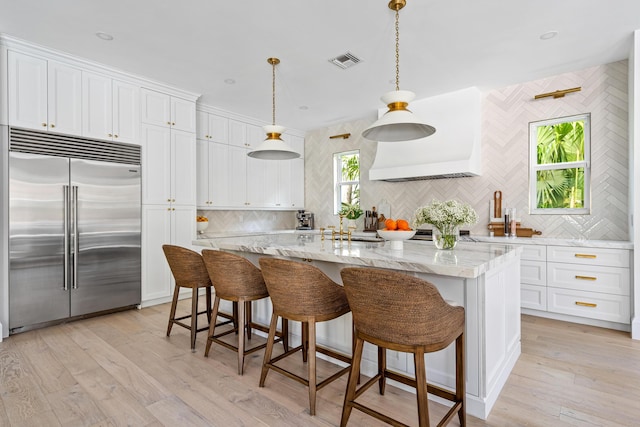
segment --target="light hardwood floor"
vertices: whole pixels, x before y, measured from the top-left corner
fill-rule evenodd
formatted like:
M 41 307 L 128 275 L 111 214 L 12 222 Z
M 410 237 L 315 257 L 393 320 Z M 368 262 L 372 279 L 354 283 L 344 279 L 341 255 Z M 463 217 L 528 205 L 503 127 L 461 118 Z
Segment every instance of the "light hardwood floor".
M 346 376 L 318 392 L 317 416 L 308 416 L 308 394 L 303 386 L 274 372 L 269 372 L 264 389 L 257 386 L 263 351 L 250 355 L 246 361 L 244 376 L 238 376 L 235 353 L 214 343 L 209 358 L 203 358 L 205 333 L 198 334 L 196 353 L 190 351 L 188 331 L 175 325 L 170 339 L 165 337 L 169 305 L 159 305 L 70 323 L 12 336 L 0 344 L 0 426 L 339 426 Z M 527 316 L 522 317 L 522 354 L 487 421 L 468 417 L 469 426 L 640 426 L 640 342 L 631 340 L 627 333 Z M 388 386 L 386 396 L 379 396 L 374 387 L 364 395 L 368 403 L 411 425 L 416 425 L 415 395 Z M 349 426 L 378 426 L 382 423 L 354 410 Z M 445 407 L 431 402 L 430 407 L 432 423 L 445 413 Z M 319 360 L 319 372 L 326 375 L 334 366 Z M 302 370 L 305 366 L 288 361 L 289 366 Z M 187 312 L 187 300 L 180 303 L 180 310 Z M 455 418 L 450 425 L 459 425 Z

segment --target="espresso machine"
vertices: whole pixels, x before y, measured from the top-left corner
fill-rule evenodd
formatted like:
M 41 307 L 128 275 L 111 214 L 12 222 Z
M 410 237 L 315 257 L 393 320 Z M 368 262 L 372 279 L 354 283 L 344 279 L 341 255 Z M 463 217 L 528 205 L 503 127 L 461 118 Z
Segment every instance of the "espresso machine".
M 297 223 L 296 230 L 312 230 L 314 227 L 314 214 L 310 212 L 305 212 L 305 210 L 298 210 L 296 214 Z

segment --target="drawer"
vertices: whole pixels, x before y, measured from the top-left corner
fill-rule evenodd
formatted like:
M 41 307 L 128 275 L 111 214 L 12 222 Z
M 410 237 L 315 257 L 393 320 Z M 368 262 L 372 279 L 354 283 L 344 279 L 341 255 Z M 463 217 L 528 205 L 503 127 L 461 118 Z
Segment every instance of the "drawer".
M 547 260 L 550 262 L 563 262 L 586 265 L 597 265 L 613 267 L 629 267 L 630 261 L 629 251 L 624 249 L 593 248 L 579 247 L 553 246 L 547 246 Z
M 549 312 L 553 312 L 601 320 L 628 324 L 630 321 L 630 298 L 627 296 L 604 294 L 547 287 L 547 308 Z
M 525 260 L 542 261 L 546 261 L 547 255 L 546 246 L 542 245 L 522 245 L 523 251 L 522 249 L 521 259 Z
M 547 309 L 547 290 L 546 286 L 531 285 L 525 284 L 521 284 L 521 307 L 524 308 L 546 311 Z
M 612 294 L 629 296 L 630 292 L 630 270 L 627 268 L 594 266 L 588 265 L 580 265 L 549 262 L 547 265 L 547 285 L 554 287 Z
M 524 258 L 521 262 L 521 283 L 525 284 L 536 285 L 546 285 L 547 281 L 547 263 L 543 261 L 538 261 L 524 260 Z

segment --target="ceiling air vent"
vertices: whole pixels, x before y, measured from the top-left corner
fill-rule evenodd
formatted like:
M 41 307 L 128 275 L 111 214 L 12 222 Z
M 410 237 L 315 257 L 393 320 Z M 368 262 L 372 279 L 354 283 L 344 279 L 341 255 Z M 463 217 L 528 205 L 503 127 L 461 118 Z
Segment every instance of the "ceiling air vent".
M 329 60 L 330 62 L 343 69 L 349 68 L 361 62 L 359 58 L 352 54 L 348 52 L 343 54 Z

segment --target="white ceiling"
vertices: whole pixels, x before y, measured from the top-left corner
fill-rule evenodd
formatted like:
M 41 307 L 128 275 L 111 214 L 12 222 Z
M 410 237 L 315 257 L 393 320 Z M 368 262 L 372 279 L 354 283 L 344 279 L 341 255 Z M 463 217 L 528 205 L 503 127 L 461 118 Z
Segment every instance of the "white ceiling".
M 200 94 L 202 103 L 267 122 L 271 122 L 271 67 L 266 61 L 271 55 L 281 59 L 276 78 L 277 124 L 302 131 L 373 115 L 383 106 L 378 97 L 395 87 L 394 12 L 387 8 L 387 0 L 237 0 L 233 1 L 197 0 L 0 0 L 0 32 L 154 79 Z M 629 55 L 633 30 L 640 29 L 640 0 L 407 0 L 407 5 L 400 13 L 400 88 L 414 91 L 419 99 L 470 86 L 486 90 L 624 59 Z M 344 71 L 327 60 L 349 51 L 363 61 Z M 543 42 L 539 35 L 552 30 L 559 31 L 556 37 Z M 114 41 L 103 41 L 95 36 L 96 31 L 112 34 Z M 224 82 L 228 79 L 236 80 L 233 85 Z

